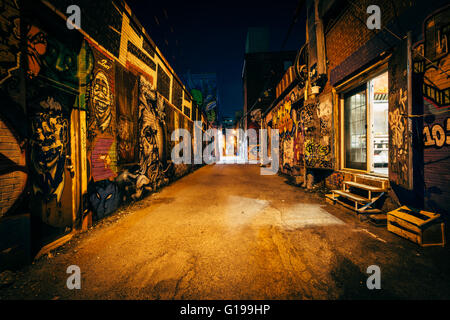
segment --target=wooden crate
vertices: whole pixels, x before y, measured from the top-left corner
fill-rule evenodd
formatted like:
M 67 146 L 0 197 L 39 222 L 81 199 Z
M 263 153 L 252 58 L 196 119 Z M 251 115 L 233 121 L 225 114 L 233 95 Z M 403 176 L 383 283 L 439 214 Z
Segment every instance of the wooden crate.
M 387 230 L 400 236 L 410 240 L 424 247 L 427 246 L 445 245 L 444 223 L 440 221 L 440 215 L 406 206 L 401 207 L 392 211 L 387 214 Z M 434 235 L 436 239 L 432 239 Z

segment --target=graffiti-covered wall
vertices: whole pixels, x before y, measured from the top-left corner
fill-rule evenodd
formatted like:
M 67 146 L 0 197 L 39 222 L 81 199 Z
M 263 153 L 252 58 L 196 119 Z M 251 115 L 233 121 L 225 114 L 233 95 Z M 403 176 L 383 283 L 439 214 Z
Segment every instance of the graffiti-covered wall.
M 279 129 L 280 137 L 280 161 L 283 173 L 294 175 L 299 175 L 303 174 L 305 168 L 316 169 L 333 169 L 332 126 L 332 104 L 331 93 L 316 99 L 308 100 L 305 104 L 300 93 L 300 89 L 297 85 L 285 96 L 273 110 L 271 116 L 273 128 Z
M 0 0 L 0 97 L 3 103 L 0 112 L 0 219 L 24 213 L 31 213 L 33 252 L 56 239 L 111 214 L 122 204 L 140 199 L 177 178 L 191 171 L 191 165 L 174 165 L 169 156 L 175 142 L 170 140 L 173 129 L 185 128 L 193 135 L 192 98 L 155 45 L 142 28 L 136 28 L 137 21 L 125 3 L 112 1 L 100 8 L 97 2 L 80 1 L 85 23 L 83 32 L 66 28 L 64 1 L 24 2 L 24 8 L 19 7 L 20 0 Z
M 408 113 L 408 101 L 407 78 L 405 74 L 407 60 L 406 49 L 406 41 L 403 41 L 396 47 L 390 60 L 388 69 L 389 75 L 389 142 L 389 175 L 391 182 L 406 189 L 412 189 L 409 173 L 411 166 L 409 158 L 411 140 L 408 127 L 408 118 L 404 116 Z
M 450 100 L 450 80 L 443 70 L 448 72 L 450 68 L 448 40 L 450 36 L 450 5 L 438 10 L 428 17 L 423 24 L 423 39 L 415 44 L 414 68 L 415 84 L 421 98 L 418 104 L 422 103 L 423 117 L 419 118 L 422 124 L 423 162 L 424 196 L 424 205 L 428 209 L 440 212 L 450 213 L 450 191 L 449 187 L 450 175 L 450 120 L 449 116 Z
M 59 236 L 72 230 L 76 217 L 74 201 L 76 196 L 73 189 L 75 185 L 74 174 L 76 154 L 73 153 L 74 139 L 74 125 L 70 119 L 76 114 L 72 111 L 84 108 L 82 92 L 86 89 L 82 84 L 90 82 L 90 72 L 93 67 L 93 58 L 88 49 L 88 45 L 81 35 L 72 33 L 66 28 L 62 28 L 58 20 L 43 20 L 36 16 L 24 14 L 23 18 L 26 32 L 26 65 L 24 66 L 25 82 L 26 113 L 28 133 L 27 140 L 28 155 L 27 164 L 30 174 L 30 209 L 33 219 L 39 221 L 39 237 L 43 244 L 50 242 Z M 40 10 L 41 14 L 51 14 L 50 10 L 35 3 L 31 4 L 27 3 L 26 12 Z

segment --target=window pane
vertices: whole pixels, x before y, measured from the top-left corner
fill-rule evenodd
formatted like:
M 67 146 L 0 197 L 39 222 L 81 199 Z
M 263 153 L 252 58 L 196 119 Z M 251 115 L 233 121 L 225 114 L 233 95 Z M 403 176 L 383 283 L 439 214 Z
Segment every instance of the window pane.
M 366 90 L 364 89 L 345 98 L 344 105 L 344 125 L 345 147 L 345 167 L 350 168 L 364 170 L 366 169 L 366 147 L 366 102 Z

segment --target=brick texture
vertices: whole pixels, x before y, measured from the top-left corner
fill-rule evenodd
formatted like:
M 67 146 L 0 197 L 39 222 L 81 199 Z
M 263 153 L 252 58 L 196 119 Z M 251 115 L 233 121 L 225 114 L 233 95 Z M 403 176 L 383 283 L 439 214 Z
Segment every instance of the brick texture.
M 7 213 L 12 206 L 17 200 L 23 191 L 25 187 L 27 175 L 25 172 L 17 170 L 25 166 L 25 156 L 20 148 L 17 140 L 4 122 L 0 118 L 0 217 Z

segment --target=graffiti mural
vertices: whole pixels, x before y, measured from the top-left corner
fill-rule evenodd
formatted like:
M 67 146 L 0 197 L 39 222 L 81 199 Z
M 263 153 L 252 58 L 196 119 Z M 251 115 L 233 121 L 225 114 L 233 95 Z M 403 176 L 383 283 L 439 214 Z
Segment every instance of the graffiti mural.
M 47 99 L 40 102 L 41 111 L 33 115 L 31 122 L 33 137 L 31 140 L 31 157 L 35 174 L 33 184 L 33 190 L 35 194 L 42 194 L 47 201 L 55 196 L 59 203 L 64 185 L 64 175 L 65 163 L 68 139 L 68 121 L 64 117 L 62 113 L 62 108 L 59 102 L 52 97 L 48 97 Z
M 437 148 L 441 148 L 445 146 L 450 146 L 450 118 L 446 118 L 443 124 L 435 123 L 431 126 L 425 125 L 423 130 L 424 140 L 424 145 L 426 149 L 432 147 Z
M 100 70 L 96 74 L 92 85 L 91 100 L 93 119 L 101 132 L 104 132 L 109 126 L 111 122 L 112 116 L 112 101 L 113 103 L 111 88 L 107 77 L 104 72 Z
M 89 185 L 88 193 L 89 195 L 89 203 L 95 215 L 95 220 L 99 220 L 109 215 L 117 209 L 121 200 L 118 186 L 115 181 L 103 180 Z
M 10 77 L 12 71 L 18 69 L 20 64 L 19 43 L 20 34 L 19 30 L 20 24 L 18 0 L 9 0 L 0 2 L 0 84 Z
M 300 116 L 298 112 L 296 112 L 297 118 L 296 125 L 294 141 L 294 159 L 296 164 L 300 166 L 304 166 L 304 133 L 303 124 L 301 120 L 300 122 Z
M 114 80 L 114 65 L 111 59 L 92 44 L 90 44 L 94 59 L 94 67 L 92 73 L 91 80 L 88 84 L 88 97 L 87 101 L 89 114 L 87 120 L 88 151 L 90 159 L 91 169 L 91 178 L 93 182 L 115 178 L 118 172 L 117 161 L 116 126 L 114 95 L 115 91 Z
M 116 88 L 117 129 L 117 139 L 119 163 L 124 164 L 137 162 L 138 149 L 137 126 L 138 110 L 136 107 L 138 104 L 138 77 L 131 72 L 129 72 L 118 64 L 116 64 L 116 72 L 115 76 Z
M 49 36 L 47 32 L 34 25 L 27 25 L 27 74 L 29 81 L 39 76 L 41 80 L 46 81 L 51 85 L 62 90 L 71 90 L 74 94 L 78 93 L 81 86 L 91 81 L 94 64 L 94 58 L 89 46 L 86 41 L 63 41 L 59 40 L 53 36 Z M 80 101 L 80 107 L 84 108 L 84 101 Z
M 274 128 L 278 128 L 280 133 L 280 161 L 283 165 L 282 169 L 284 173 L 297 175 L 304 171 L 304 167 L 310 168 L 333 169 L 333 150 L 331 146 L 331 127 L 332 111 L 331 94 L 323 95 L 313 103 L 309 103 L 303 106 L 297 102 L 302 98 L 296 86 L 277 106 L 272 112 L 272 124 Z
M 138 122 L 139 130 L 139 145 L 140 149 L 139 156 L 140 174 L 146 177 L 148 180 L 146 184 L 152 190 L 153 190 L 168 182 L 165 176 L 161 159 L 164 147 L 165 135 L 165 117 L 164 106 L 162 98 L 156 100 L 156 93 L 151 84 L 142 76 L 139 85 L 139 118 Z
M 304 148 L 303 144 L 304 138 L 303 123 L 300 118 L 300 110 L 298 109 L 298 105 L 293 106 L 300 98 L 297 87 L 295 87 L 278 105 L 272 112 L 272 127 L 278 129 L 280 134 L 280 162 L 282 165 L 282 172 L 293 175 L 300 175 L 303 169 L 304 162 L 303 161 Z
M 28 165 L 30 173 L 30 191 L 31 195 L 30 208 L 32 215 L 38 217 L 46 225 L 55 229 L 57 234 L 64 232 L 65 228 L 72 225 L 72 178 L 68 168 L 71 164 L 70 125 L 69 121 L 71 112 L 76 100 L 77 96 L 54 87 L 48 86 L 47 82 L 37 77 L 28 80 L 28 98 L 27 103 L 29 135 L 29 160 Z
M 107 133 L 113 134 L 114 130 L 114 126 L 110 126 L 114 117 L 114 110 L 113 106 L 114 100 L 114 63 L 109 59 L 99 50 L 94 47 L 94 75 L 89 87 L 89 125 L 88 127 L 92 137 L 98 134 Z
M 62 83 L 77 91 L 80 83 L 80 76 L 84 76 L 84 74 L 78 72 L 78 61 L 80 50 L 79 46 L 77 49 L 71 47 L 52 37 L 47 37 L 47 47 L 42 60 L 42 64 L 40 72 L 36 70 L 40 75 L 57 83 Z M 41 43 L 42 39 L 43 35 L 38 33 L 35 37 L 38 36 L 36 47 L 42 51 L 45 44 Z M 88 56 L 87 66 L 86 70 L 92 69 L 92 57 Z M 29 69 L 31 73 L 33 70 Z
M 183 97 L 184 85 L 173 82 L 175 75 L 162 56 L 155 54 L 154 44 L 146 39 L 135 47 L 129 45 L 123 58 L 120 43 L 130 43 L 129 34 L 120 30 L 130 30 L 128 19 L 122 21 L 122 11 L 113 3 L 99 5 L 96 1 L 84 1 L 83 32 L 67 29 L 66 22 L 54 11 L 66 12 L 68 1 L 35 1 L 1 0 L 0 5 L 0 96 L 2 103 L 0 110 L 0 224 L 12 217 L 24 216 L 31 221 L 32 256 L 43 247 L 72 232 L 89 227 L 93 220 L 99 220 L 111 214 L 124 202 L 139 199 L 169 182 L 169 180 L 189 172 L 191 165 L 174 166 L 169 159 L 171 142 L 167 126 L 187 128 L 192 133 L 191 111 L 195 109 L 188 97 Z M 169 102 L 171 97 L 184 114 Z M 165 67 L 161 70 L 159 80 L 156 65 Z M 142 59 L 141 51 L 152 60 Z M 1 242 L 12 233 L 2 234 Z M 213 101 L 206 95 L 202 101 Z M 174 87 L 173 94 L 169 96 L 172 83 Z M 157 83 L 162 90 L 156 91 Z M 213 103 L 206 106 L 214 109 Z M 203 129 L 207 128 L 203 120 Z
M 218 108 L 218 103 L 217 78 L 216 74 L 212 73 L 204 74 L 192 74 L 188 73 L 185 77 L 187 82 L 188 87 L 195 103 L 205 112 L 208 120 L 212 123 L 216 122 L 218 116 L 217 112 Z
M 304 109 L 301 110 L 301 119 L 303 127 L 304 139 L 304 159 L 306 167 L 310 168 L 333 169 L 333 157 L 331 143 L 331 114 L 332 110 L 331 103 L 331 94 L 326 95 L 322 95 L 320 99 L 313 104 L 306 105 Z
M 426 19 L 423 24 L 423 40 L 414 45 L 414 74 L 417 82 L 416 86 L 421 89 L 424 116 L 423 121 L 422 135 L 424 151 L 423 157 L 424 165 L 423 173 L 424 181 L 424 187 L 425 207 L 439 213 L 450 213 L 450 194 L 448 186 L 448 174 L 450 166 L 450 119 L 448 113 L 450 106 L 450 81 L 448 77 L 442 70 L 449 70 L 450 64 L 448 43 L 450 35 L 450 5 L 437 11 Z
M 305 144 L 305 162 L 307 167 L 321 167 L 323 168 L 330 167 L 328 160 L 327 160 L 330 153 L 330 149 L 331 149 L 329 145 L 322 145 L 311 140 L 307 140 Z
M 388 163 L 389 169 L 389 177 L 391 182 L 399 186 L 408 190 L 412 188 L 408 170 L 412 167 L 410 163 L 408 154 L 410 150 L 410 142 L 408 130 L 408 120 L 405 116 L 407 113 L 407 100 L 408 94 L 407 90 L 406 63 L 407 59 L 406 54 L 406 41 L 403 41 L 400 46 L 396 48 L 388 65 L 389 79 L 389 113 L 388 117 L 389 129 L 389 159 Z
M 93 146 L 91 158 L 92 173 L 92 177 L 94 181 L 98 181 L 110 178 L 115 176 L 115 172 L 111 169 L 115 151 L 114 146 L 114 139 L 107 137 L 102 137 L 96 139 Z
M 47 35 L 41 30 L 37 27 L 32 25 L 33 26 L 29 26 L 29 29 L 27 33 L 27 48 L 28 76 L 30 79 L 37 76 L 40 73 L 43 62 L 42 63 L 42 58 L 47 50 Z

